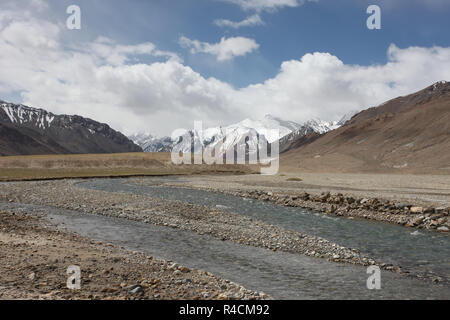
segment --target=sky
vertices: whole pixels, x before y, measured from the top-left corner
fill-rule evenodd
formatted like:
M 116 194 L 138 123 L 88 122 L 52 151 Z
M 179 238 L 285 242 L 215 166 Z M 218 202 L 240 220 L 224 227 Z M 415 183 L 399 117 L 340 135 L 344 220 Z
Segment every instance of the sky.
M 0 8 L 0 99 L 42 108 L 57 114 L 76 114 L 104 122 L 126 134 L 145 132 L 160 136 L 169 135 L 177 128 L 191 129 L 196 121 L 203 121 L 205 127 L 231 124 L 247 118 L 260 119 L 266 114 L 301 123 L 316 118 L 330 121 L 337 120 L 347 113 L 378 105 L 392 98 L 414 92 L 442 80 L 450 81 L 450 0 L 137 0 L 1 0 Z M 381 29 L 369 29 L 366 22 L 370 15 L 366 10 L 372 4 L 381 8 Z M 80 29 L 69 29 L 66 22 L 70 15 L 66 9 L 75 4 L 81 9 Z

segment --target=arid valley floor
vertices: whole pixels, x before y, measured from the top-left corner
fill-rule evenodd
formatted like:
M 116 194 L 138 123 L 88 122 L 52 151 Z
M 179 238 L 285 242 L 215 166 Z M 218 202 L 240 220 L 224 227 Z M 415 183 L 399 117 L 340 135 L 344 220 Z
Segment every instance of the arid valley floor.
M 373 264 L 379 265 L 386 272 L 406 277 L 403 266 L 384 262 L 382 256 L 372 257 L 364 249 L 347 247 L 326 238 L 273 224 L 266 220 L 246 216 L 215 203 L 203 204 L 187 201 L 173 200 L 151 193 L 130 193 L 121 187 L 144 188 L 158 186 L 179 190 L 203 191 L 266 203 L 272 203 L 280 208 L 307 208 L 320 215 L 359 221 L 374 221 L 378 224 L 398 225 L 411 232 L 422 229 L 448 238 L 450 199 L 450 188 L 448 176 L 414 175 L 346 174 L 303 173 L 296 172 L 267 176 L 255 174 L 194 174 L 169 177 L 141 177 L 90 179 L 69 179 L 5 182 L 0 183 L 0 225 L 0 275 L 1 299 L 28 299 L 263 299 L 271 297 L 261 290 L 248 290 L 220 275 L 214 275 L 207 268 L 199 270 L 158 257 L 153 257 L 146 252 L 118 241 L 103 241 L 70 227 L 70 223 L 50 213 L 56 210 L 67 215 L 76 214 L 131 221 L 162 228 L 172 233 L 194 234 L 236 245 L 298 255 L 339 265 L 367 266 Z M 448 274 L 418 273 L 412 276 L 420 278 L 421 285 L 435 287 L 448 293 Z M 67 290 L 65 269 L 69 265 L 80 265 L 83 272 L 83 289 L 78 291 Z M 436 297 L 446 297 L 443 292 Z

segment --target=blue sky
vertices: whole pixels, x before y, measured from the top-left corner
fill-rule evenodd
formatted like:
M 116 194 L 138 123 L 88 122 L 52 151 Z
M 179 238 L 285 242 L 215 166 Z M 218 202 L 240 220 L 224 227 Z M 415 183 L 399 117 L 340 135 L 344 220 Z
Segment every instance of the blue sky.
M 178 127 L 190 127 L 193 120 L 202 120 L 208 125 L 228 124 L 248 117 L 256 119 L 267 113 L 300 122 L 313 118 L 335 120 L 347 112 L 374 106 L 398 95 L 410 93 L 440 80 L 450 80 L 450 0 L 188 0 L 61 0 L 3 0 L 0 7 L 0 65 L 5 76 L 0 81 L 0 99 L 40 106 L 56 113 L 78 114 L 106 122 L 124 132 L 145 131 L 163 135 Z M 67 17 L 66 8 L 74 3 L 81 8 L 82 30 L 68 30 L 65 26 Z M 382 30 L 370 30 L 366 27 L 367 7 L 373 4 L 379 5 L 382 12 Z M 226 19 L 231 24 L 250 18 L 260 21 L 254 25 L 236 28 L 220 25 L 214 21 Z
M 129 1 L 115 0 L 88 0 L 80 1 L 55 1 L 54 11 L 62 23 L 67 17 L 64 10 L 70 4 L 78 4 L 83 10 L 83 29 L 76 38 L 92 39 L 101 35 L 115 39 L 122 43 L 132 44 L 149 41 L 154 43 L 162 49 L 177 52 L 182 56 L 185 62 L 206 77 L 213 76 L 239 87 L 260 82 L 276 75 L 283 61 L 301 58 L 304 54 L 315 51 L 332 53 L 340 58 L 346 64 L 368 65 L 387 62 L 386 49 L 393 43 L 402 48 L 413 46 L 450 46 L 450 38 L 448 34 L 450 27 L 450 1 L 436 1 L 435 5 L 427 3 L 432 1 L 398 1 L 397 5 L 384 6 L 385 1 L 367 0 L 320 0 L 316 2 L 308 2 L 301 6 L 259 13 L 265 24 L 260 26 L 243 27 L 238 29 L 219 27 L 213 24 L 215 20 L 224 18 L 235 21 L 241 21 L 253 13 L 231 3 L 212 0 L 169 1 L 161 0 L 133 0 Z M 224 36 L 228 37 L 241 36 L 254 39 L 261 45 L 257 51 L 249 55 L 223 63 L 218 64 L 213 57 L 206 55 L 192 55 L 179 47 L 178 40 L 180 35 L 206 42 L 214 43 Z M 370 4 L 380 5 L 382 12 L 382 30 L 368 30 L 366 26 L 367 8 Z

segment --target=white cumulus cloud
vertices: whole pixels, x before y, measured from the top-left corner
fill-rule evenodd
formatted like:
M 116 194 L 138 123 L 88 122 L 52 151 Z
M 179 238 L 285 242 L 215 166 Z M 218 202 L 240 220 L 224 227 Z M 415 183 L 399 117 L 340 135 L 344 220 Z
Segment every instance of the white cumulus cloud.
M 215 24 L 220 27 L 230 27 L 236 29 L 243 27 L 256 26 L 260 25 L 264 25 L 264 21 L 261 18 L 259 14 L 255 14 L 248 17 L 241 21 L 235 22 L 237 21 L 233 21 L 226 19 L 219 19 L 214 21 Z
M 249 38 L 243 37 L 232 37 L 228 38 L 222 37 L 219 43 L 211 43 L 203 42 L 196 40 L 192 40 L 186 37 L 182 36 L 179 40 L 180 45 L 185 48 L 189 48 L 192 54 L 201 53 L 211 54 L 217 57 L 217 60 L 221 62 L 229 60 L 239 56 L 244 56 L 249 53 L 250 53 L 259 48 L 259 44 L 254 40 Z

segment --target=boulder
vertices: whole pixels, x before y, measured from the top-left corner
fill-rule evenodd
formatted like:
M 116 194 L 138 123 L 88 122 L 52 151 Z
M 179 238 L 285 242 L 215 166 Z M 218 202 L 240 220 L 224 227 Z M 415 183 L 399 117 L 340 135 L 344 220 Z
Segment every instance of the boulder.
M 411 213 L 423 213 L 424 211 L 425 210 L 421 207 L 411 207 L 410 210 Z
M 411 227 L 420 225 L 423 222 L 424 218 L 423 216 L 420 216 L 418 217 L 414 219 L 413 219 L 407 223 L 407 226 Z

